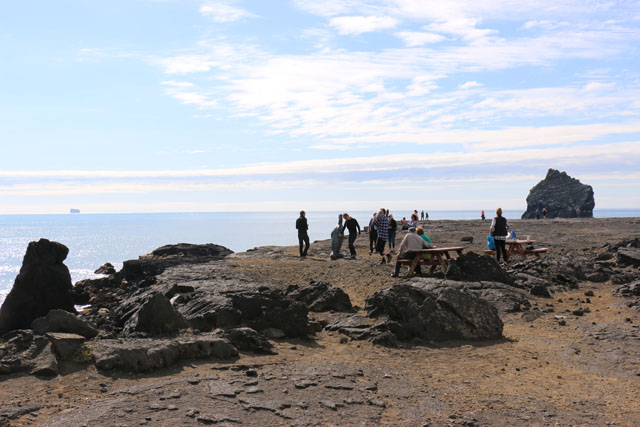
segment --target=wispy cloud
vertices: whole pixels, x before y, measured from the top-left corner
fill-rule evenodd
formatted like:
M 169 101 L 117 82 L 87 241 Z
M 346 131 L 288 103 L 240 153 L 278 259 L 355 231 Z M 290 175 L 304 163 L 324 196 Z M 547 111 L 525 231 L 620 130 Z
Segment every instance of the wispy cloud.
M 254 17 L 257 16 L 242 8 L 236 6 L 230 1 L 209 1 L 200 7 L 200 13 L 214 22 L 221 23 L 225 23 L 237 21 L 246 18 Z
M 343 16 L 330 19 L 330 25 L 336 28 L 340 34 L 345 35 L 353 34 L 354 35 L 386 29 L 394 28 L 398 25 L 398 21 L 392 17 L 384 16 Z

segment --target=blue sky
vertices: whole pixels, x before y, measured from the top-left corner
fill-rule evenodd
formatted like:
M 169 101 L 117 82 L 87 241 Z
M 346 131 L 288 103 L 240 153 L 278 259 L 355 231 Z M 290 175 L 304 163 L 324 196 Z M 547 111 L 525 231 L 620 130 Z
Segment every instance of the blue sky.
M 521 1 L 334 0 L 316 1 L 99 0 L 0 1 L 0 213 L 66 213 L 72 207 L 88 212 L 232 211 L 255 210 L 371 210 L 385 205 L 394 209 L 524 209 L 529 189 L 544 177 L 549 167 L 560 169 L 594 187 L 597 208 L 640 208 L 640 1 L 553 0 Z

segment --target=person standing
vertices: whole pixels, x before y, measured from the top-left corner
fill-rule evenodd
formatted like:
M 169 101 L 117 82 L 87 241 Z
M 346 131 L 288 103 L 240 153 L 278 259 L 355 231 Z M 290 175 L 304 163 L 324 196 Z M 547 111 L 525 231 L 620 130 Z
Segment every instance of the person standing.
M 481 212 L 481 218 L 483 222 L 485 219 L 485 213 L 483 209 Z
M 543 207 L 542 211 L 543 219 L 546 219 L 547 211 L 546 207 Z
M 422 210 L 421 213 L 421 221 L 424 221 L 424 210 Z
M 377 239 L 376 221 L 377 213 L 373 212 L 373 216 L 370 220 L 368 229 L 369 237 L 369 254 L 370 256 L 373 252 Z
M 298 230 L 299 250 L 301 259 L 302 258 L 307 256 L 308 250 L 310 246 L 308 232 L 307 234 L 308 226 L 305 211 L 300 211 L 300 217 L 296 221 L 296 229 Z M 303 247 L 303 242 L 304 244 L 304 250 Z
M 342 229 L 342 233 L 344 236 L 344 230 L 348 228 L 349 234 L 348 243 L 351 256 L 351 260 L 356 258 L 356 250 L 354 244 L 357 237 L 361 234 L 361 230 L 359 224 L 355 218 L 350 217 L 348 213 L 344 213 L 342 217 L 346 220 Z
M 338 217 L 338 224 L 334 228 L 330 235 L 331 239 L 331 245 L 332 251 L 330 257 L 333 261 L 334 260 L 345 257 L 340 250 L 344 239 L 343 232 L 343 216 L 341 213 Z
M 506 250 L 506 246 L 505 242 L 507 237 L 509 226 L 508 220 L 502 216 L 502 209 L 498 208 L 496 211 L 496 217 L 492 221 L 490 228 L 490 231 L 494 239 L 496 249 L 495 250 L 498 263 L 502 254 L 504 261 L 508 263 L 508 256 Z
M 389 234 L 389 220 L 384 209 L 380 209 L 376 218 L 376 227 L 377 231 L 376 250 L 381 256 L 381 264 L 386 264 L 386 259 L 384 253 L 384 251 Z
M 397 223 L 391 214 L 388 215 L 389 221 L 389 236 L 388 240 L 389 244 L 389 248 L 390 252 L 388 256 L 388 261 L 390 261 L 391 253 L 392 252 L 394 252 L 396 246 L 395 244 L 397 228 Z

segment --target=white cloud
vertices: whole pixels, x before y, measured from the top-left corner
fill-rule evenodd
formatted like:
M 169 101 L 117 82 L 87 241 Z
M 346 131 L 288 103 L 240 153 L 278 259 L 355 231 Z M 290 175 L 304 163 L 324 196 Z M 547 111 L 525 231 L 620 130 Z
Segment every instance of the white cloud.
M 249 17 L 255 17 L 255 15 L 244 9 L 233 6 L 228 2 L 219 1 L 215 2 L 208 2 L 200 7 L 200 13 L 204 16 L 209 18 L 213 21 L 219 23 L 225 23 L 237 21 Z
M 404 41 L 405 45 L 409 47 L 422 46 L 428 44 L 433 44 L 441 42 L 447 39 L 443 36 L 435 33 L 427 32 L 404 31 L 395 33 L 396 36 Z
M 468 89 L 476 87 L 480 87 L 483 86 L 483 85 L 475 81 L 467 81 L 459 86 L 460 89 Z
M 386 16 L 343 16 L 339 17 L 333 18 L 330 21 L 330 25 L 336 28 L 341 35 L 354 35 L 381 30 L 393 28 L 398 25 L 398 21 L 392 17 Z

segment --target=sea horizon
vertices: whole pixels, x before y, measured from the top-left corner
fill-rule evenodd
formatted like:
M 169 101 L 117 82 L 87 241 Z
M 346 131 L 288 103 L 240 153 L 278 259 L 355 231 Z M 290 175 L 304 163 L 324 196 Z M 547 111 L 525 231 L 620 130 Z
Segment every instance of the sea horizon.
M 29 242 L 44 238 L 62 243 L 69 248 L 69 254 L 65 262 L 70 271 L 73 283 L 83 279 L 99 277 L 93 271 L 103 264 L 109 261 L 119 270 L 125 260 L 134 259 L 164 245 L 180 243 L 192 243 L 197 244 L 212 243 L 222 245 L 238 253 L 259 246 L 294 246 L 298 244 L 295 223 L 298 212 L 284 211 L 270 212 L 209 212 L 137 213 L 0 214 L 0 305 L 11 288 L 19 271 Z M 307 211 L 310 241 L 329 239 L 341 211 Z M 467 220 L 480 219 L 480 210 L 429 210 L 429 220 Z M 640 209 L 595 209 L 594 218 L 640 217 Z M 362 228 L 366 227 L 374 210 L 368 211 L 350 211 L 350 215 L 358 220 Z M 510 219 L 519 219 L 524 210 L 506 210 L 503 215 Z M 411 211 L 392 211 L 395 219 L 410 218 Z M 493 211 L 485 210 L 487 220 L 493 217 Z

